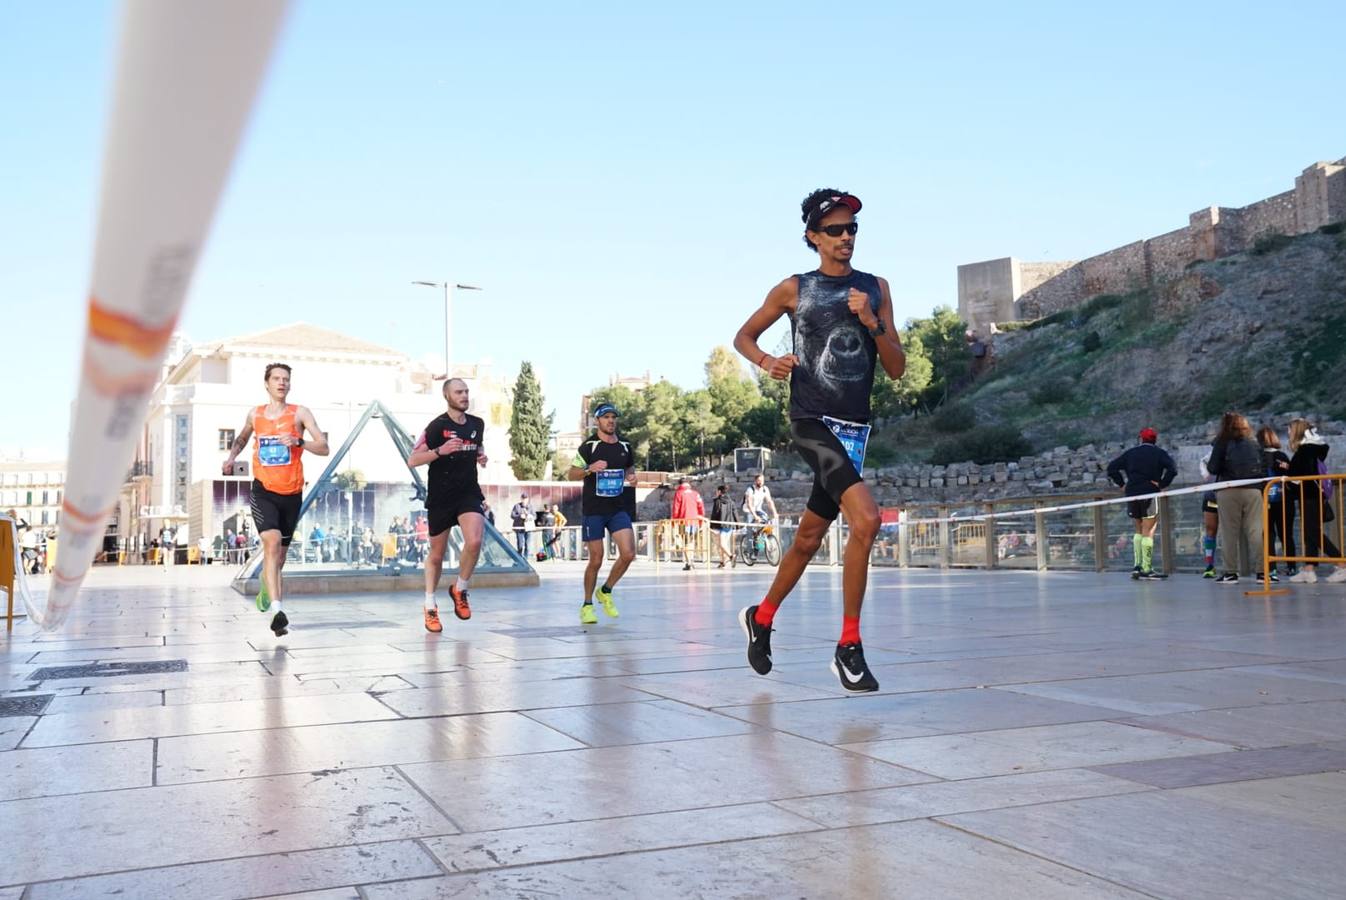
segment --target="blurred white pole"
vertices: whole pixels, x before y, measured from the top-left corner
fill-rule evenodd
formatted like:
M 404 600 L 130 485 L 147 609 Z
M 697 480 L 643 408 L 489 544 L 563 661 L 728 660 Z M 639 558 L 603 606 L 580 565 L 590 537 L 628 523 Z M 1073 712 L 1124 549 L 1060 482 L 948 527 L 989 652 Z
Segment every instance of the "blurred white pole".
M 128 0 L 123 11 L 118 62 L 102 174 L 102 188 L 81 373 L 67 457 L 68 470 L 56 565 L 45 609 L 29 604 L 29 617 L 48 632 L 63 623 L 97 551 L 128 469 L 162 362 L 287 6 L 286 0 Z

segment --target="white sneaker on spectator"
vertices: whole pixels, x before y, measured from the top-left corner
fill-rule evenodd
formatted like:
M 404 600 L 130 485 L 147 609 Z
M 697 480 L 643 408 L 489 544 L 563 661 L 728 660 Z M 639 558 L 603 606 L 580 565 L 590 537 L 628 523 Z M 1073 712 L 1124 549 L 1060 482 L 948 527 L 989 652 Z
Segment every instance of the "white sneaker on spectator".
M 1318 580 L 1315 567 L 1309 566 L 1305 566 L 1302 570 L 1295 575 L 1290 577 L 1289 581 L 1293 583 L 1308 584 L 1315 584 Z
M 1325 581 L 1329 583 L 1341 583 L 1346 582 L 1346 565 L 1338 565 L 1335 569 L 1332 574 L 1326 577 Z

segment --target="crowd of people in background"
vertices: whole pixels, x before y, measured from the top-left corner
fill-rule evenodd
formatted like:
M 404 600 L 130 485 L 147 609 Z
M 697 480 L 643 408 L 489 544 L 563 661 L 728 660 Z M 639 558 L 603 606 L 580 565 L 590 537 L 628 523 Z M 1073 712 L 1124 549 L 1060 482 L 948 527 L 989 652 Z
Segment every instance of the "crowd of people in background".
M 1341 557 L 1341 552 L 1326 526 L 1337 518 L 1332 503 L 1334 481 L 1326 480 L 1271 482 L 1265 489 L 1269 535 L 1263 535 L 1263 485 L 1252 485 L 1209 492 L 1204 499 L 1207 564 L 1204 575 L 1221 583 L 1237 583 L 1242 576 L 1277 581 L 1284 574 L 1294 583 L 1317 583 L 1319 562 L 1285 562 L 1283 571 L 1263 560 L 1264 538 L 1274 557 Z M 1312 479 L 1328 473 L 1326 462 L 1330 447 L 1309 420 L 1295 417 L 1289 424 L 1285 450 L 1275 429 L 1266 424 L 1255 430 L 1246 417 L 1236 412 L 1225 413 L 1205 467 L 1214 482 L 1283 477 Z M 1346 565 L 1337 565 L 1326 580 L 1332 583 L 1346 583 Z M 1213 551 L 1218 538 L 1223 572 L 1215 573 Z

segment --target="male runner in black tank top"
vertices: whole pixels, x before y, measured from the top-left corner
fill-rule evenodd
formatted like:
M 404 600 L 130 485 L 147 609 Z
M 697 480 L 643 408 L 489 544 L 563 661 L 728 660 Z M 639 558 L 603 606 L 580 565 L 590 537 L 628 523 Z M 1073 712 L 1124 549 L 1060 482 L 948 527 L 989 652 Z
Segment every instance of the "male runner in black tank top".
M 843 562 L 844 627 L 831 666 L 843 689 L 853 692 L 877 691 L 879 685 L 865 663 L 858 627 L 871 549 L 880 525 L 879 510 L 860 473 L 870 414 L 870 399 L 876 360 L 893 380 L 902 377 L 906 359 L 894 324 L 890 291 L 887 281 L 851 268 L 860 202 L 855 196 L 825 188 L 809 195 L 801 204 L 805 243 L 819 255 L 819 266 L 814 272 L 789 277 L 775 287 L 735 336 L 735 349 L 774 378 L 791 382 L 790 415 L 793 444 L 815 473 L 813 488 L 797 533 L 761 603 L 741 610 L 739 618 L 748 640 L 748 661 L 758 674 L 771 671 L 770 631 L 776 609 L 796 584 L 838 512 L 844 512 L 849 531 Z M 790 317 L 795 353 L 777 358 L 763 352 L 756 341 L 781 315 Z
M 455 524 L 459 526 L 463 542 L 460 555 L 458 576 L 449 591 L 456 616 L 463 621 L 471 617 L 467 586 L 477 562 L 485 527 L 484 498 L 478 482 L 477 467 L 486 465 L 487 459 L 483 449 L 484 420 L 466 413 L 469 406 L 469 388 L 462 379 L 452 378 L 445 382 L 443 391 L 448 407 L 446 412 L 429 423 L 418 439 L 408 463 L 413 467 L 429 464 L 426 510 L 430 543 L 424 564 L 426 589 L 424 614 L 426 630 L 435 633 L 442 632 L 435 595 L 451 529 Z

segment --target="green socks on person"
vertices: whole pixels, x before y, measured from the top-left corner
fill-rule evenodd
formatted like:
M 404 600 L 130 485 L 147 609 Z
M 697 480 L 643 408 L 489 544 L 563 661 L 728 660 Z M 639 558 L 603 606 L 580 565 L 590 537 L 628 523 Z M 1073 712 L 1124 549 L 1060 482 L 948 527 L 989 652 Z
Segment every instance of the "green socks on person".
M 1148 572 L 1152 571 L 1154 538 L 1147 536 L 1140 539 L 1140 563 L 1143 571 Z
M 1142 563 L 1143 553 L 1142 548 L 1143 537 L 1138 533 L 1133 536 L 1133 553 L 1134 565 L 1136 569 L 1144 570 Z

